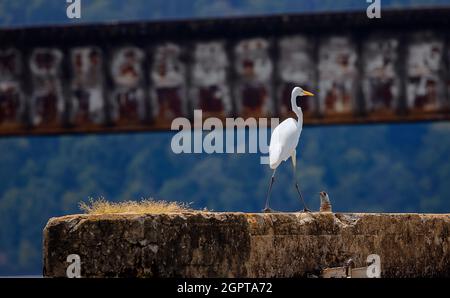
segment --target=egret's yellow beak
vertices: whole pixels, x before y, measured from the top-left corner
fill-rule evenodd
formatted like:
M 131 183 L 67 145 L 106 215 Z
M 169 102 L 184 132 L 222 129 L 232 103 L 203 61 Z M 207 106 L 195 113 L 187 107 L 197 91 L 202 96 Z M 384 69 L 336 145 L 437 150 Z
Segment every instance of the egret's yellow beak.
M 307 96 L 314 96 L 314 94 L 310 92 L 303 90 L 304 95 Z

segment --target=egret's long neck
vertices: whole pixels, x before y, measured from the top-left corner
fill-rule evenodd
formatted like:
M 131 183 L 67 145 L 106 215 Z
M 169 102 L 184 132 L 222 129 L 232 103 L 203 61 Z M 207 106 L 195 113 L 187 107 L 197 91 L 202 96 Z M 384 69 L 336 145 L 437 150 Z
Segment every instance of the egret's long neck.
M 301 125 L 303 122 L 303 115 L 302 110 L 296 103 L 296 99 L 297 95 L 296 94 L 292 94 L 291 97 L 291 104 L 293 112 L 297 115 L 298 119 L 298 123 Z

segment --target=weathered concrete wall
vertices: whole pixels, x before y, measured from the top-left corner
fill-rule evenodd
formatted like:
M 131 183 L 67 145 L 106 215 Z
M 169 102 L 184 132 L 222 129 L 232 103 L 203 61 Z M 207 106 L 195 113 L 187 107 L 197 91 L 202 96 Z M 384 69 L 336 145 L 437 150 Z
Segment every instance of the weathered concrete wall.
M 81 259 L 81 276 L 86 277 L 135 277 L 302 277 L 309 273 L 318 274 L 324 267 L 341 266 L 349 258 L 353 258 L 357 266 L 364 266 L 368 254 L 378 254 L 381 258 L 381 277 L 427 277 L 440 276 L 450 277 L 450 214 L 372 214 L 296 213 L 256 214 L 232 213 L 207 213 L 193 212 L 179 214 L 147 215 L 74 215 L 50 219 L 44 230 L 44 276 L 57 277 L 65 276 L 68 264 L 65 260 L 69 254 L 78 254 Z

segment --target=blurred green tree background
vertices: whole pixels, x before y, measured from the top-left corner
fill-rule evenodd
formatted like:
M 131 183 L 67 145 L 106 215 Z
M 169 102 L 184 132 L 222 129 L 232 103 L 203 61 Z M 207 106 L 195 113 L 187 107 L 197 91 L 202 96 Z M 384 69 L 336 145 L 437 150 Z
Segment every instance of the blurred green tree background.
M 82 18 L 78 20 L 69 20 L 66 16 L 66 0 L 1 0 L 0 5 L 0 25 L 8 26 L 64 23 L 95 22 L 125 20 L 147 20 L 192 18 L 270 14 L 320 11 L 365 10 L 368 5 L 366 0 L 244 0 L 139 0 L 81 0 L 82 6 Z M 383 8 L 421 7 L 426 6 L 449 5 L 449 0 L 382 0 L 381 4 Z

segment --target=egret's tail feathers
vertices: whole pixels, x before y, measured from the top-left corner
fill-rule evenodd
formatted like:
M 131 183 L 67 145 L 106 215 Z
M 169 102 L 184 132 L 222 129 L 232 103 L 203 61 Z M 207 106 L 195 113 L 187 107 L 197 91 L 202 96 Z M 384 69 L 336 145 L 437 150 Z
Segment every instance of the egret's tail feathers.
M 280 146 L 271 146 L 269 149 L 269 164 L 271 169 L 274 169 L 278 167 L 282 160 L 281 155 L 281 153 L 282 151 Z

